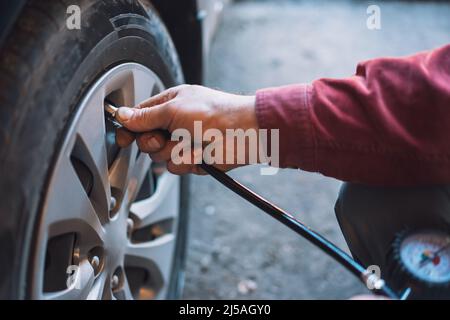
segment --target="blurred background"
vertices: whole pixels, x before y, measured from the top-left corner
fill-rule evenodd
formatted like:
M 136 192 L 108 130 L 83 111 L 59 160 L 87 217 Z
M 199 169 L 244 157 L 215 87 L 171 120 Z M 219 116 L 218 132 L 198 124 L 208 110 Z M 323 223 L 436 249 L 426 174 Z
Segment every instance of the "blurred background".
M 383 56 L 399 56 L 433 48 L 450 42 L 450 3 L 429 1 L 325 1 L 251 0 L 234 2 L 225 7 L 211 48 L 207 78 L 208 86 L 231 92 L 252 94 L 259 88 L 309 81 L 322 77 L 347 77 L 353 74 L 358 61 Z M 193 177 L 191 183 L 190 238 L 184 299 L 343 299 L 367 291 L 356 279 L 333 260 L 280 224 L 245 202 L 208 177 Z M 341 182 L 317 174 L 283 169 L 275 176 L 260 176 L 258 167 L 249 167 L 232 171 L 233 176 L 280 206 L 295 214 L 298 218 L 333 241 L 342 248 L 347 248 L 336 220 L 333 209 Z M 381 10 L 381 30 L 369 30 L 366 25 L 367 6 L 377 4 Z

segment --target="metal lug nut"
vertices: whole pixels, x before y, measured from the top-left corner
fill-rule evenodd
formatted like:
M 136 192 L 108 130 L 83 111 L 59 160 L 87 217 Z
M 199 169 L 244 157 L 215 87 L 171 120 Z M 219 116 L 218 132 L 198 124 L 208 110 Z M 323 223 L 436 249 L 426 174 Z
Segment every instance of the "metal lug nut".
M 118 275 L 113 275 L 111 279 L 111 286 L 112 290 L 114 290 L 118 288 L 120 281 Z
M 117 201 L 115 197 L 111 196 L 110 203 L 110 211 L 113 211 L 117 204 Z
M 100 260 L 98 256 L 93 256 L 90 261 L 91 265 L 94 269 L 95 271 L 100 265 Z

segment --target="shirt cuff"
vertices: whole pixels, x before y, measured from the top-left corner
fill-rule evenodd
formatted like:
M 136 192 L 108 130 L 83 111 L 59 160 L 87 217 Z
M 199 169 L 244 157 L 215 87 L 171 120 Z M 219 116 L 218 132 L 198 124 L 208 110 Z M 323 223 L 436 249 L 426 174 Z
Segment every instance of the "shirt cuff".
M 280 167 L 299 168 L 310 171 L 315 171 L 315 142 L 313 129 L 310 116 L 310 109 L 312 92 L 313 88 L 311 84 L 299 84 L 259 90 L 256 94 L 256 113 L 257 119 L 260 129 L 268 129 L 270 138 L 270 129 L 279 129 L 279 163 Z M 274 141 L 271 141 L 270 150 L 277 151 L 272 145 Z

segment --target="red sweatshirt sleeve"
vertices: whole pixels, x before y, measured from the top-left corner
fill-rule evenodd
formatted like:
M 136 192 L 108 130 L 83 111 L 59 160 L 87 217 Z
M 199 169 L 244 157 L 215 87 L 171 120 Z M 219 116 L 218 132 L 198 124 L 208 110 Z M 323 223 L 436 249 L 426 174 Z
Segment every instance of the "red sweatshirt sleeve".
M 298 168 L 309 171 L 318 172 L 341 180 L 376 185 L 406 185 L 450 183 L 450 44 L 441 48 L 403 58 L 381 58 L 360 63 L 357 67 L 356 75 L 346 79 L 319 79 L 312 83 L 265 89 L 257 92 L 256 112 L 260 128 L 280 130 L 280 166 Z

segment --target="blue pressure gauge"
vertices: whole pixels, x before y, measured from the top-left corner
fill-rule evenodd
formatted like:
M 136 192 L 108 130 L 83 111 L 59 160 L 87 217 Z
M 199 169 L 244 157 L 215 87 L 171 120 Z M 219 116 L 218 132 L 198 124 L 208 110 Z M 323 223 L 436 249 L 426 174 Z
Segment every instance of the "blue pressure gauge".
M 426 230 L 427 231 L 405 232 L 399 234 L 393 244 L 392 268 L 392 280 L 396 282 L 398 287 L 402 289 L 409 287 L 415 294 L 415 298 L 442 298 L 446 299 L 450 298 L 450 234 L 445 232 L 440 231 Z

